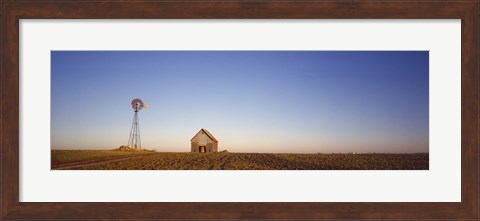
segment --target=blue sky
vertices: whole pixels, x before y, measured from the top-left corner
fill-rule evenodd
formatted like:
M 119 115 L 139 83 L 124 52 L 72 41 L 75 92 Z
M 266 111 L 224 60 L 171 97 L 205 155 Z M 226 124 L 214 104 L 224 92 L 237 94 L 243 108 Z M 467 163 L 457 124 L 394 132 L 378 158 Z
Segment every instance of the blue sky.
M 219 141 L 219 150 L 227 149 L 231 152 L 283 152 L 287 153 L 350 152 L 428 152 L 429 51 L 374 51 L 370 52 L 354 51 L 51 51 L 52 89 L 51 136 L 53 149 L 112 149 L 127 143 L 134 112 L 130 105 L 131 99 L 140 98 L 150 107 L 139 112 L 142 147 L 161 151 L 189 152 L 191 139 L 202 127 L 208 129 Z

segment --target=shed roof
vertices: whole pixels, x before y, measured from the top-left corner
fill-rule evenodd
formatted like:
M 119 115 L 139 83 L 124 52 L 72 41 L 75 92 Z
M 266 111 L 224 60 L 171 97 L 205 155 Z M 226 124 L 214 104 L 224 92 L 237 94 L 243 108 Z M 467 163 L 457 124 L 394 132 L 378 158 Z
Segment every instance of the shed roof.
M 189 141 L 192 141 L 199 133 L 203 131 L 210 139 L 216 142 L 218 142 L 218 140 L 216 140 L 216 139 L 209 131 L 204 128 L 203 128 Z

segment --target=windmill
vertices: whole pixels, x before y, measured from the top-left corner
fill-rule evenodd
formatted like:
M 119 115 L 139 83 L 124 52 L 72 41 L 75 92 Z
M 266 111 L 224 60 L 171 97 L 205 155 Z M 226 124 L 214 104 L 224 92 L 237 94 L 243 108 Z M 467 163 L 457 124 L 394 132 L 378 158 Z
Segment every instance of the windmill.
M 131 105 L 134 110 L 134 116 L 128 143 L 129 148 L 136 148 L 134 149 L 140 148 L 141 150 L 141 144 L 140 135 L 139 124 L 138 113 L 141 109 L 149 107 L 148 106 L 148 105 L 143 103 L 143 101 L 137 98 L 136 98 L 132 100 Z

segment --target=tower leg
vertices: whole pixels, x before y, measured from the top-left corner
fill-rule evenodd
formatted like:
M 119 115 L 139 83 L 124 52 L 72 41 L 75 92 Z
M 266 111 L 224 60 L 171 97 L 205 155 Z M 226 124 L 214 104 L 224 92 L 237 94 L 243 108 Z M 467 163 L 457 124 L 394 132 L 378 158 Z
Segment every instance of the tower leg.
M 130 134 L 128 144 L 129 147 L 137 149 L 137 148 L 141 149 L 140 131 L 139 128 L 138 111 L 135 111 L 133 120 Z

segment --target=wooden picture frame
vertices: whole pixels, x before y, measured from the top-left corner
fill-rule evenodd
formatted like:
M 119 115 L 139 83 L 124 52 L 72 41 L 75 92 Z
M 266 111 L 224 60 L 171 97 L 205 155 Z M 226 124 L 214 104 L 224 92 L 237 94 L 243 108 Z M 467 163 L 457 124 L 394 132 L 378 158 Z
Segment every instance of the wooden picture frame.
M 0 2 L 1 12 L 0 32 L 1 36 L 1 218 L 5 220 L 30 219 L 134 219 L 453 219 L 476 220 L 480 219 L 479 208 L 479 61 L 479 31 L 480 3 L 476 1 L 341 1 L 311 2 L 281 1 L 163 1 L 158 2 L 116 1 L 76 1 L 72 0 L 52 1 L 48 0 L 30 1 L 5 0 Z M 461 19 L 461 103 L 461 202 L 431 203 L 282 203 L 146 203 L 37 203 L 19 202 L 19 19 L 238 19 L 248 19 Z

